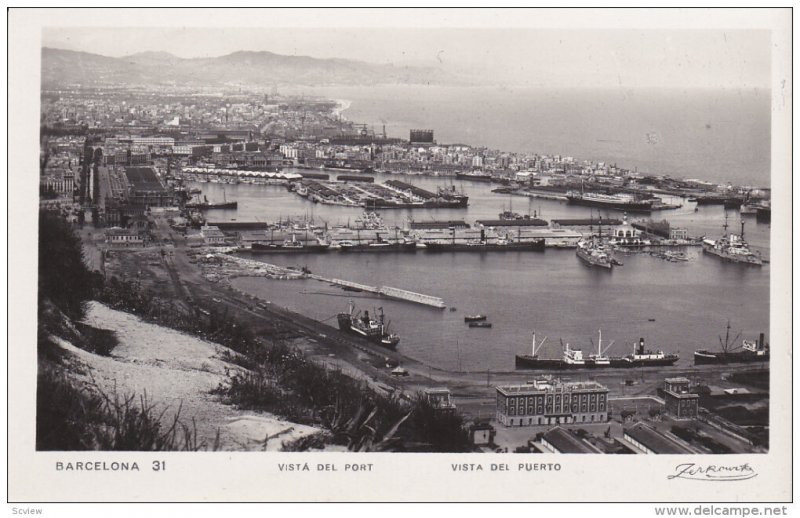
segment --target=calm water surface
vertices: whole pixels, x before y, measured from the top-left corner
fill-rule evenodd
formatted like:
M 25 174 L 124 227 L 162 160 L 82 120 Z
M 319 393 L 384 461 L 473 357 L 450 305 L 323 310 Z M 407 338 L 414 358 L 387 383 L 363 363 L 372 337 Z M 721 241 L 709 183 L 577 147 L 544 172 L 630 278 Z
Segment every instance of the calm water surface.
M 606 343 L 615 340 L 609 354 L 627 354 L 638 337 L 644 337 L 652 346 L 681 354 L 680 364 L 690 365 L 695 348 L 716 346 L 729 318 L 734 332 L 751 339 L 763 330 L 769 337 L 769 265 L 759 268 L 724 263 L 701 253 L 700 248 L 689 248 L 690 262 L 670 263 L 645 255 L 620 255 L 624 265 L 609 272 L 588 268 L 576 258 L 573 250 L 548 250 L 544 253 L 428 254 L 396 254 L 247 255 L 264 261 L 286 266 L 308 266 L 315 274 L 373 285 L 387 285 L 441 297 L 455 312 L 346 292 L 317 281 L 276 281 L 264 279 L 236 279 L 235 284 L 273 302 L 335 325 L 335 315 L 353 299 L 361 310 L 383 307 L 394 331 L 401 335 L 400 352 L 443 368 L 479 371 L 513 369 L 514 354 L 530 351 L 531 333 L 549 338 L 543 354 L 557 357 L 561 340 L 589 352 L 600 328 Z M 228 198 L 240 201 L 238 210 L 208 212 L 209 220 L 272 221 L 289 216 L 313 218 L 317 223 L 345 223 L 358 217 L 360 209 L 313 204 L 277 186 L 198 184 L 211 199 L 221 199 L 223 187 Z M 512 202 L 514 211 L 541 215 L 546 219 L 589 216 L 591 210 L 547 200 L 530 200 L 491 193 L 491 185 L 461 181 L 455 185 L 471 196 L 467 209 L 412 211 L 415 220 L 493 218 Z M 692 235 L 718 236 L 725 215 L 722 207 L 702 207 L 695 213 L 693 204 L 687 203 L 682 209 L 654 213 L 654 219 L 668 218 L 674 225 L 688 227 Z M 769 227 L 746 216 L 746 239 L 769 255 Z M 493 329 L 470 329 L 463 323 L 464 314 L 487 313 Z M 383 211 L 382 216 L 390 224 L 402 225 L 411 211 Z M 430 188 L 448 183 L 442 178 L 414 178 L 416 185 Z M 739 213 L 729 212 L 731 226 L 739 224 Z M 608 213 L 605 217 L 621 217 L 620 213 Z M 377 182 L 389 177 L 377 175 Z

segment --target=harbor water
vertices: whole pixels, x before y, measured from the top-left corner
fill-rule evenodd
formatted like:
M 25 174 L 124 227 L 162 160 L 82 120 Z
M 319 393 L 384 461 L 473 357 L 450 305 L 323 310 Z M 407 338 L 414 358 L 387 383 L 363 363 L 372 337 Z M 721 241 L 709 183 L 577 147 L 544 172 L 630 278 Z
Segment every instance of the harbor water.
M 306 266 L 315 274 L 375 286 L 390 286 L 440 297 L 455 311 L 437 309 L 362 293 L 349 292 L 316 280 L 285 281 L 256 278 L 235 278 L 234 285 L 259 297 L 336 326 L 335 313 L 346 310 L 351 298 L 360 310 L 383 308 L 394 332 L 401 336 L 399 352 L 441 368 L 474 371 L 512 371 L 515 354 L 530 352 L 532 331 L 548 341 L 541 354 L 557 358 L 563 341 L 588 353 L 597 345 L 597 331 L 602 328 L 604 344 L 616 341 L 607 354 L 620 355 L 631 353 L 634 342 L 643 336 L 651 348 L 680 353 L 679 365 L 690 365 L 695 348 L 719 348 L 718 334 L 724 334 L 729 319 L 734 334 L 751 340 L 764 331 L 769 338 L 769 263 L 760 268 L 726 263 L 702 253 L 700 247 L 689 247 L 687 262 L 670 262 L 645 254 L 619 254 L 624 266 L 608 271 L 586 267 L 571 250 L 548 249 L 544 253 L 526 252 L 375 254 L 252 254 L 252 258 L 284 266 Z M 239 201 L 238 209 L 207 211 L 210 221 L 275 221 L 288 218 L 313 220 L 317 225 L 354 223 L 362 209 L 316 204 L 287 191 L 284 186 L 204 183 L 198 185 L 211 201 L 225 197 Z M 409 216 L 418 221 L 437 219 L 495 219 L 504 208 L 548 219 L 597 216 L 597 211 L 556 201 L 512 197 L 491 192 L 493 185 L 459 180 L 454 185 L 470 196 L 470 206 L 464 209 L 386 210 L 380 213 L 388 226 L 403 226 Z M 726 216 L 722 206 L 699 206 L 676 198 L 683 208 L 652 213 L 653 220 L 668 219 L 673 226 L 687 227 L 691 236 L 719 237 Z M 746 240 L 769 257 L 769 226 L 745 215 Z M 487 314 L 492 329 L 469 328 L 464 322 L 465 314 Z M 429 189 L 452 183 L 448 178 L 412 177 L 413 184 Z M 730 230 L 739 231 L 739 212 L 728 211 Z M 604 218 L 621 218 L 621 212 L 602 213 Z M 392 176 L 375 174 L 378 183 Z M 338 172 L 328 171 L 333 179 Z

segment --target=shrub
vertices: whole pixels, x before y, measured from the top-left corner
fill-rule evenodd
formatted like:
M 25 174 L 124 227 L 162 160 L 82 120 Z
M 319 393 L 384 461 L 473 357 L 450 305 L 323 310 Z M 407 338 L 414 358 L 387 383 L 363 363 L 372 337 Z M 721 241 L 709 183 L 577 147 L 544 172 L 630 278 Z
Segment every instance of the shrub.
M 191 427 L 180 421 L 180 407 L 165 427 L 163 422 L 167 409 L 158 411 L 145 395 L 138 397 L 133 394 L 122 396 L 117 393 L 108 396 L 97 388 L 81 385 L 53 367 L 44 365 L 38 375 L 37 398 L 36 447 L 40 451 L 105 450 L 112 451 L 193 451 L 209 448 L 205 442 L 198 442 L 194 421 Z M 219 435 L 211 448 L 216 449 L 219 445 Z

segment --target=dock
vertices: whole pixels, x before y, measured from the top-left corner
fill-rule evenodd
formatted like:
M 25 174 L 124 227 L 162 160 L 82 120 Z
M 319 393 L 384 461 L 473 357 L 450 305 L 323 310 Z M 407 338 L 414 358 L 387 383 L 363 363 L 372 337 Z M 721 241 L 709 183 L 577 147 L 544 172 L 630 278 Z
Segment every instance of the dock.
M 311 278 L 339 286 L 346 287 L 366 292 L 373 293 L 390 298 L 397 299 L 420 304 L 442 309 L 446 307 L 442 298 L 387 286 L 377 287 L 339 279 L 330 279 L 315 275 L 310 275 Z
M 446 307 L 443 300 L 441 298 L 392 287 L 384 286 L 379 288 L 379 293 L 385 296 L 417 303 L 442 309 Z

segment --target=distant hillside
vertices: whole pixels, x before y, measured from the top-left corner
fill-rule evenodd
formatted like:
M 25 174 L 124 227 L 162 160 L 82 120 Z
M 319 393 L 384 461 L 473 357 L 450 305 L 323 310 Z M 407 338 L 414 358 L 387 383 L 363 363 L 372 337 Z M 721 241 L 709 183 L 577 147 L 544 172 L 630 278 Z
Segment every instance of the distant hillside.
M 212 58 L 181 58 L 165 52 L 144 52 L 120 58 L 114 58 L 90 53 L 48 48 L 42 48 L 42 85 L 87 84 L 195 84 L 210 85 L 233 84 L 259 84 L 342 85 L 455 83 L 455 79 L 434 68 L 381 65 L 342 59 L 320 59 L 303 56 L 286 56 L 264 51 L 257 52 L 243 51 Z

